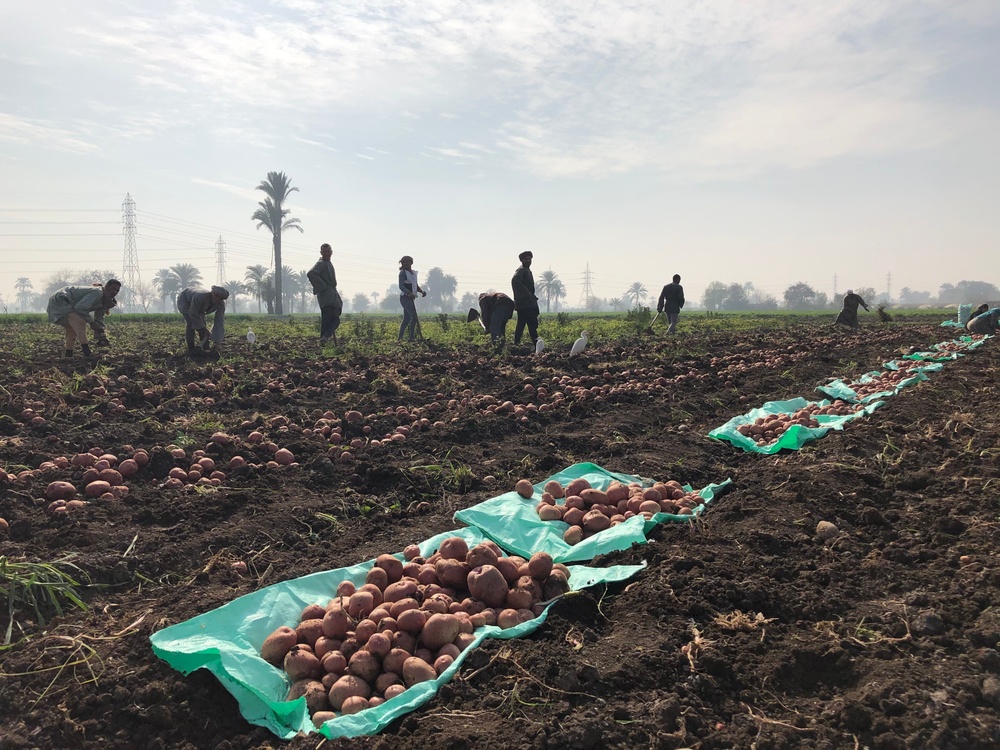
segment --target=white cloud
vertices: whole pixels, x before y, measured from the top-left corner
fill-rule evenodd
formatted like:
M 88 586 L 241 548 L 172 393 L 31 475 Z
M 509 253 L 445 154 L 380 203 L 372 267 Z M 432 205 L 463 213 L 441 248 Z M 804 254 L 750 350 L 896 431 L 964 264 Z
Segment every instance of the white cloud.
M 77 153 L 94 153 L 99 150 L 97 146 L 83 139 L 80 134 L 66 129 L 0 112 L 0 142 L 4 141 L 20 145 L 44 146 L 58 150 Z

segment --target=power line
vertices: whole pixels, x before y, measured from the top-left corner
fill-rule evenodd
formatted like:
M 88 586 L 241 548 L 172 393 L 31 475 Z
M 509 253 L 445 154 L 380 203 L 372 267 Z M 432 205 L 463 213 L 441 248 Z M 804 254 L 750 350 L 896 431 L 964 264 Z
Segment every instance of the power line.
M 124 308 L 126 312 L 139 312 L 139 307 L 136 302 L 137 298 L 137 291 L 141 282 L 136 245 L 135 218 L 135 204 L 128 192 L 122 205 L 124 225 L 124 253 L 122 281 L 124 286 L 125 298 Z

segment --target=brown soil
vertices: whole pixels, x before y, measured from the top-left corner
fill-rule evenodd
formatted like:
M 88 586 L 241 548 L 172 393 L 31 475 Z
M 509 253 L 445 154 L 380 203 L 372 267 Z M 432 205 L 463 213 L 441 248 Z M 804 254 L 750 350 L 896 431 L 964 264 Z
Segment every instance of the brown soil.
M 709 430 L 764 401 L 806 395 L 829 377 L 854 377 L 909 348 L 947 339 L 950 332 L 929 324 L 868 328 L 856 335 L 797 323 L 780 329 L 688 334 L 684 347 L 745 362 L 733 372 L 711 354 L 677 354 L 677 341 L 653 339 L 590 349 L 576 360 L 548 351 L 539 358 L 515 355 L 498 365 L 475 350 L 455 353 L 433 346 L 408 350 L 405 367 L 383 358 L 324 360 L 277 346 L 248 361 L 194 364 L 154 348 L 155 372 L 138 355 L 109 355 L 93 375 L 81 364 L 1 353 L 0 466 L 37 467 L 43 460 L 96 446 L 119 454 L 126 445 L 150 449 L 153 459 L 121 501 L 98 501 L 64 518 L 50 517 L 39 498 L 48 480 L 73 477 L 67 469 L 0 487 L 0 515 L 11 523 L 0 554 L 48 561 L 68 552 L 89 578 L 86 613 L 70 608 L 42 628 L 23 609 L 15 616 L 14 647 L 0 652 L 0 748 L 501 748 L 993 748 L 1000 745 L 1000 526 L 997 373 L 1000 351 L 993 341 L 895 398 L 875 414 L 794 453 L 770 457 L 746 454 L 704 437 Z M 649 544 L 600 559 L 594 564 L 649 563 L 631 582 L 556 604 L 546 624 L 528 639 L 486 642 L 432 702 L 372 737 L 324 742 L 318 734 L 286 742 L 244 721 L 223 685 L 205 671 L 183 677 L 151 654 L 149 635 L 270 583 L 362 561 L 454 527 L 451 513 L 509 489 L 521 475 L 536 481 L 576 461 L 592 461 L 614 471 L 701 485 L 731 477 L 735 484 L 697 524 L 660 526 Z M 542 384 L 564 374 L 588 387 L 629 382 L 643 367 L 642 384 L 665 378 L 666 387 L 640 387 L 600 397 L 575 398 L 522 424 L 513 418 L 442 412 L 447 426 L 359 455 L 355 463 L 328 462 L 325 444 L 295 432 L 266 431 L 295 453 L 299 467 L 233 471 L 218 492 L 201 494 L 159 488 L 173 461 L 163 448 L 185 436 L 204 448 L 214 419 L 240 437 L 278 413 L 310 427 L 314 410 L 361 408 L 378 435 L 399 423 L 384 407 L 423 406 L 466 390 L 524 403 L 524 381 Z M 447 462 L 472 468 L 471 486 L 450 488 L 451 474 L 412 468 Z M 214 407 L 185 394 L 187 382 L 217 382 Z M 48 423 L 35 429 L 22 425 L 20 412 L 35 400 Z M 823 543 L 815 534 L 820 519 L 836 523 L 840 536 Z M 107 382 L 106 396 L 81 395 L 66 383 L 75 372 L 84 391 Z M 129 410 L 112 416 L 106 402 L 121 389 Z M 237 449 L 229 445 L 209 450 L 224 465 Z M 238 559 L 250 564 L 245 576 L 230 567 Z

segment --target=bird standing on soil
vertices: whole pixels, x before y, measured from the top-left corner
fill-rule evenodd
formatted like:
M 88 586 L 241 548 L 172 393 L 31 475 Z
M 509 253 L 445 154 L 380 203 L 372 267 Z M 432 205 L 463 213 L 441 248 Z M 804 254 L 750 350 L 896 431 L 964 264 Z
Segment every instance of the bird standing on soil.
M 586 348 L 588 341 L 588 334 L 586 330 L 583 330 L 580 337 L 576 340 L 571 349 L 570 355 L 571 357 L 579 354 Z
M 249 347 L 252 349 L 256 341 L 256 336 L 252 329 L 248 327 L 248 332 L 246 337 Z
M 543 339 L 539 337 L 535 344 L 535 355 L 539 354 L 543 351 L 545 347 L 545 343 Z

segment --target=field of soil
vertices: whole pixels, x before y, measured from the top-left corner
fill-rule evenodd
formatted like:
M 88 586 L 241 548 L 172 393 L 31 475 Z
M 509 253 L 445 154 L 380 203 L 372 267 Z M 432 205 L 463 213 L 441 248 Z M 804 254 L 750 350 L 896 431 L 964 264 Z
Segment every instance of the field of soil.
M 0 465 L 11 477 L 0 481 L 1 558 L 35 562 L 72 561 L 87 609 L 70 604 L 42 627 L 29 607 L 15 607 L 10 646 L 0 652 L 0 748 L 186 749 L 303 748 L 758 748 L 984 749 L 1000 747 L 1000 429 L 999 346 L 994 340 L 903 392 L 873 414 L 795 452 L 762 457 L 707 438 L 706 432 L 766 401 L 806 395 L 830 378 L 857 376 L 900 354 L 955 337 L 932 321 L 870 326 L 851 334 L 814 321 L 771 320 L 744 327 L 695 326 L 693 315 L 684 334 L 593 342 L 582 356 L 569 360 L 565 347 L 493 358 L 481 346 L 420 344 L 323 352 L 311 339 L 262 335 L 262 346 L 211 362 L 193 362 L 177 353 L 177 335 L 164 324 L 119 323 L 113 330 L 115 347 L 96 364 L 58 358 L 59 336 L 45 323 L 6 326 L 0 358 Z M 648 567 L 627 583 L 556 602 L 546 623 L 527 639 L 485 642 L 434 700 L 374 736 L 340 741 L 313 735 L 284 741 L 242 719 L 230 694 L 205 670 L 185 677 L 152 655 L 149 635 L 275 582 L 367 560 L 454 527 L 453 512 L 507 491 L 522 477 L 536 482 L 580 460 L 614 471 L 700 486 L 730 478 L 734 484 L 697 523 L 657 526 L 650 544 L 597 559 L 594 565 L 646 562 Z M 81 486 L 79 468 L 37 470 L 41 463 L 96 447 L 122 458 L 144 448 L 151 461 L 126 482 L 128 495 L 53 514 L 42 494 L 50 481 L 63 479 Z M 225 471 L 221 483 L 165 488 L 168 473 L 200 448 Z M 315 426 L 321 420 L 341 427 L 353 459 L 341 458 Z M 294 453 L 295 465 L 268 468 L 268 440 Z M 506 402 L 551 406 L 513 415 L 486 409 Z M 366 444 L 414 421 L 427 425 L 375 447 Z M 822 519 L 836 525 L 840 534 L 823 541 L 815 532 Z M 208 442 L 217 431 L 239 439 L 227 445 Z M 256 465 L 229 470 L 237 453 Z M 11 624 L 5 597 L 0 636 Z

